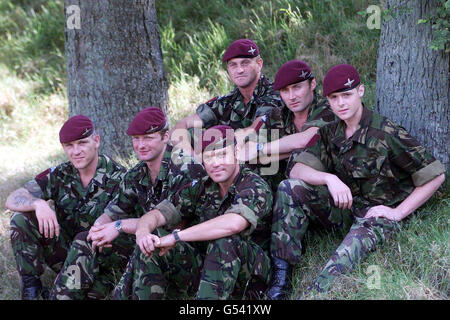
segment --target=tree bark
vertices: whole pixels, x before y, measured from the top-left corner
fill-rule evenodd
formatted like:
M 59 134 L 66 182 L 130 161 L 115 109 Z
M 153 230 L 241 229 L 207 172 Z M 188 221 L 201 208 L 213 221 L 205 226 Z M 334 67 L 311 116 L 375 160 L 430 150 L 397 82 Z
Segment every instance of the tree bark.
M 418 24 L 418 19 L 425 19 L 428 14 L 432 14 L 438 5 L 436 0 L 427 1 L 417 0 L 387 0 L 385 9 L 393 11 L 393 17 L 385 18 L 382 25 L 379 45 L 377 66 L 376 101 L 375 110 L 404 127 L 428 149 L 432 154 L 449 168 L 449 110 L 448 106 L 449 96 L 449 54 L 442 51 L 438 51 L 429 49 L 432 38 L 432 29 L 430 24 Z
M 155 105 L 161 108 L 167 115 L 167 82 L 165 74 L 154 0 L 117 0 L 99 1 L 65 0 L 66 22 L 73 18 L 67 8 L 74 5 L 79 8 L 80 18 L 79 28 L 74 28 L 67 23 L 65 27 L 65 47 L 67 62 L 67 92 L 70 115 L 83 114 L 91 118 L 101 136 L 101 151 L 113 157 L 129 157 L 132 152 L 131 141 L 125 132 L 134 115 L 146 106 Z

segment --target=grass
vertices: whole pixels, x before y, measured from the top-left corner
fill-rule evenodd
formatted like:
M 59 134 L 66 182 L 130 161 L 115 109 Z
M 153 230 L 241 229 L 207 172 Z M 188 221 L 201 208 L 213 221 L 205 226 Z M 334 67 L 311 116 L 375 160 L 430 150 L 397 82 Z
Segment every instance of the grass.
M 364 16 L 356 14 L 372 3 L 363 0 L 321 1 L 282 0 L 265 1 L 215 0 L 208 1 L 196 0 L 184 1 L 182 6 L 177 1 L 157 0 L 156 5 L 161 35 L 165 67 L 169 82 L 169 110 L 172 123 L 193 112 L 198 105 L 214 96 L 228 92 L 232 87 L 220 58 L 230 42 L 243 37 L 251 38 L 259 45 L 264 63 L 263 72 L 273 79 L 280 65 L 291 59 L 303 59 L 310 64 L 321 88 L 321 81 L 328 68 L 339 63 L 351 63 L 359 70 L 366 86 L 365 102 L 369 106 L 374 105 L 376 64 L 379 30 L 368 30 Z M 63 0 L 0 0 L 0 158 L 0 299 L 19 299 L 19 280 L 9 240 L 9 213 L 4 206 L 7 195 L 40 172 L 65 160 L 57 138 L 59 129 L 68 113 L 65 83 L 64 28 Z M 305 295 L 305 299 L 448 299 L 449 293 L 449 189 L 448 181 L 442 192 L 403 225 L 403 231 L 397 234 L 386 244 L 376 251 L 351 274 L 339 280 L 328 294 L 317 296 Z M 319 272 L 344 236 L 344 232 L 327 233 L 321 232 L 309 232 L 306 237 L 307 246 L 304 258 L 295 270 L 294 290 L 302 294 Z M 375 266 L 380 273 L 380 289 L 369 289 L 367 285 L 371 278 L 370 266 Z M 131 167 L 137 159 L 121 159 L 124 165 Z M 45 283 L 50 284 L 54 276 L 53 272 L 46 272 Z

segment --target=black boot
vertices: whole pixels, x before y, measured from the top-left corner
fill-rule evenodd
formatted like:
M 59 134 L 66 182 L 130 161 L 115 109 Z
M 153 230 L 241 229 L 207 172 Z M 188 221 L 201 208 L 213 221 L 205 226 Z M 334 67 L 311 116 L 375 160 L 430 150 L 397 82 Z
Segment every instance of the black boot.
M 291 282 L 292 268 L 290 264 L 286 261 L 276 257 L 272 257 L 272 277 L 271 282 L 267 291 L 266 292 L 266 297 L 270 300 L 284 300 L 289 292 L 291 288 Z
M 41 277 L 35 276 L 24 275 L 23 277 L 22 275 L 22 300 L 35 300 L 39 298 L 41 294 L 42 290 L 42 284 L 40 278 Z

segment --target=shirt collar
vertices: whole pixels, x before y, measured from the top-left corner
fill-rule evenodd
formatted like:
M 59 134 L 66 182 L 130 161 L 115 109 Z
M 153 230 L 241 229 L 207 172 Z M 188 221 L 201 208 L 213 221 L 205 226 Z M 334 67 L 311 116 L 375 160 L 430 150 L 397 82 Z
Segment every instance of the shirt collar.
M 353 142 L 353 141 L 357 142 L 361 144 L 365 144 L 368 130 L 371 122 L 373 112 L 366 108 L 363 103 L 363 109 L 361 118 L 357 128 L 355 132 L 349 140 L 349 142 Z M 334 138 L 332 140 L 333 143 L 340 148 L 346 143 L 345 132 L 345 123 L 342 119 L 338 124 Z
M 253 92 L 252 98 L 250 100 L 247 104 L 248 105 L 255 101 L 261 96 L 265 94 L 268 90 L 268 89 L 272 88 L 272 85 L 269 79 L 263 74 L 262 73 L 255 88 Z M 242 97 L 242 95 L 239 90 L 240 89 L 236 86 L 235 85 L 234 95 L 237 96 Z

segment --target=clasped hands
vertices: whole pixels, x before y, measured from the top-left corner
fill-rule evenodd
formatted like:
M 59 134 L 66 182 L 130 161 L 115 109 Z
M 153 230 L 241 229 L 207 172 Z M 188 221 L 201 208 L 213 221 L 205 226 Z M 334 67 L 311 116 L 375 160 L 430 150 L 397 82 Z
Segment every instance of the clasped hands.
M 95 223 L 89 231 L 87 238 L 88 241 L 92 241 L 92 249 L 94 252 L 97 246 L 101 253 L 103 248 L 108 248 L 112 247 L 112 241 L 119 236 L 119 231 L 115 229 L 114 224 L 116 222 L 111 222 L 109 223 L 101 224 Z
M 156 248 L 160 248 L 159 256 L 163 255 L 169 250 L 173 248 L 176 244 L 175 237 L 171 234 L 161 237 L 159 237 L 147 231 L 142 231 L 138 230 L 136 233 L 136 242 L 140 249 L 143 254 L 147 257 L 152 257 L 154 252 Z

